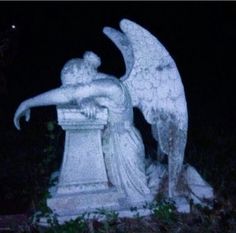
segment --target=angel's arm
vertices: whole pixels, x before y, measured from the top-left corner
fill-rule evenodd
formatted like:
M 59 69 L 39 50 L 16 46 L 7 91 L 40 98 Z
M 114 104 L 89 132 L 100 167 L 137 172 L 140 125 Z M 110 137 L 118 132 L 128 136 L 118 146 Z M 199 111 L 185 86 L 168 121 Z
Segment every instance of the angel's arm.
M 42 106 L 57 105 L 71 103 L 69 102 L 73 100 L 73 93 L 75 88 L 71 86 L 72 87 L 62 87 L 45 92 L 34 97 L 26 100 L 21 103 L 17 109 L 15 114 L 14 117 L 14 123 L 17 129 L 20 129 L 20 126 L 19 121 L 22 116 L 25 116 L 27 122 L 30 118 L 30 108 L 35 107 Z
M 118 95 L 120 90 L 118 85 L 117 85 L 116 81 L 107 79 L 108 80 L 96 80 L 89 84 L 85 85 L 78 85 L 62 87 L 55 89 L 49 91 L 38 95 L 32 98 L 26 100 L 21 103 L 18 108 L 15 114 L 14 119 L 14 123 L 17 129 L 20 129 L 20 125 L 19 121 L 22 116 L 25 116 L 26 120 L 28 121 L 30 117 L 30 108 L 35 107 L 41 106 L 58 105 L 68 104 L 72 101 L 80 102 L 81 100 L 85 98 L 102 97 L 106 97 L 111 99 L 118 100 Z
M 80 101 L 86 98 L 91 98 L 104 97 L 116 103 L 120 103 L 121 99 L 122 94 L 123 96 L 123 91 L 121 87 L 120 81 L 117 79 L 112 77 L 108 77 L 110 78 L 98 79 L 89 84 L 85 85 L 78 85 L 75 90 L 74 93 L 74 98 L 75 98 L 77 102 L 82 102 Z

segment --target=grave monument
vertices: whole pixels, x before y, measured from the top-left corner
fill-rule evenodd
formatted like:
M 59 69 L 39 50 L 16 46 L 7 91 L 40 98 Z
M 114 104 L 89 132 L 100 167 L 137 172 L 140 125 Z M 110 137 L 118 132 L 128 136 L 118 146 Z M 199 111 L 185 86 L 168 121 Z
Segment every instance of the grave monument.
M 121 50 L 126 66 L 126 73 L 120 79 L 97 71 L 101 63 L 100 59 L 94 52 L 86 52 L 82 59 L 72 59 L 66 63 L 61 72 L 62 86 L 39 95 L 22 102 L 15 113 L 14 122 L 17 128 L 20 129 L 19 120 L 24 115 L 28 121 L 30 117 L 30 108 L 35 107 L 53 105 L 57 105 L 58 122 L 66 133 L 63 160 L 57 185 L 51 191 L 52 197 L 47 200 L 48 206 L 62 219 L 69 219 L 85 212 L 92 212 L 99 208 L 103 208 L 118 211 L 121 216 L 131 216 L 130 207 L 137 207 L 143 215 L 150 214 L 150 211 L 142 209 L 144 204 L 151 203 L 160 192 L 175 201 L 178 211 L 189 212 L 189 203 L 191 199 L 196 203 L 202 204 L 213 198 L 213 190 L 201 177 L 193 167 L 187 164 L 183 164 L 187 135 L 188 121 L 187 108 L 183 85 L 176 64 L 162 44 L 147 30 L 130 20 L 124 19 L 120 22 L 121 32 L 113 28 L 105 27 L 103 31 L 115 44 Z M 133 123 L 133 107 L 139 108 L 143 114 L 145 119 L 151 125 L 153 137 L 157 140 L 157 161 L 147 161 L 141 136 Z M 168 165 L 161 163 L 161 157 L 168 156 Z

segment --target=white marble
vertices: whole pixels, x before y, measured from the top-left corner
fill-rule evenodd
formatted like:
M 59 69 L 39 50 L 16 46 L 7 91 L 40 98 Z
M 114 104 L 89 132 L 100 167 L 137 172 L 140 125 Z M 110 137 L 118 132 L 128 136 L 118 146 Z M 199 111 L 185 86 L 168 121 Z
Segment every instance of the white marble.
M 205 201 L 203 200 L 212 200 L 214 197 L 214 193 L 213 189 L 200 175 L 196 170 L 196 169 L 191 166 L 187 166 L 185 174 L 185 178 L 187 185 L 187 186 L 189 189 L 189 196 L 193 201 L 196 204 L 201 204 Z

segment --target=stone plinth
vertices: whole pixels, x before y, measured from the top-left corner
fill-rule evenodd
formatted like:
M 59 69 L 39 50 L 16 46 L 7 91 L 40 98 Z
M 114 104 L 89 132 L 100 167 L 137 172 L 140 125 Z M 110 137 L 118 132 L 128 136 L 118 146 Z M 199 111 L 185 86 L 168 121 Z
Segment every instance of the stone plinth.
M 98 208 L 108 207 L 113 209 L 119 206 L 118 202 L 119 196 L 117 192 L 114 188 L 109 188 L 108 181 L 102 149 L 101 138 L 101 131 L 107 123 L 107 110 L 104 109 L 97 113 L 96 118 L 92 119 L 87 118 L 82 114 L 78 108 L 74 107 L 61 108 L 57 107 L 58 118 L 58 122 L 66 132 L 63 160 L 57 185 L 52 193 L 52 197 L 47 200 L 48 206 L 56 213 L 61 216 L 70 215 L 74 214 L 75 215 L 85 211 L 94 210 Z
M 58 122 L 66 132 L 64 153 L 57 191 L 58 194 L 74 193 L 97 190 L 108 189 L 108 183 L 104 161 L 101 142 L 101 131 L 106 123 L 107 117 L 107 113 L 104 108 L 104 112 L 99 112 L 96 119 L 88 119 L 75 108 L 69 108 L 65 109 L 57 108 L 58 116 Z

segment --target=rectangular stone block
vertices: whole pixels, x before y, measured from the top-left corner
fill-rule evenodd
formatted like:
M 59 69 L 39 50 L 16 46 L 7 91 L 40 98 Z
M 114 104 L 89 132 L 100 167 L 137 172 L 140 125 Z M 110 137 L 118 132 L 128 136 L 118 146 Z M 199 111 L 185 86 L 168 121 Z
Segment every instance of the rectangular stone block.
M 110 189 L 106 191 L 101 191 L 82 193 L 78 194 L 56 195 L 51 198 L 47 199 L 47 203 L 48 207 L 52 209 L 54 213 L 58 214 L 59 216 L 63 216 L 78 215 L 85 212 L 92 212 L 97 210 L 98 209 L 104 208 L 114 210 L 118 210 L 120 207 L 118 200 L 121 198 L 121 195 L 115 190 Z
M 101 143 L 101 133 L 99 129 L 91 130 L 81 129 L 79 130 L 70 130 L 66 131 L 66 136 L 64 154 L 63 159 L 57 192 L 58 193 L 75 193 L 87 191 L 98 190 L 104 189 L 108 188 L 108 182 L 102 150 Z

